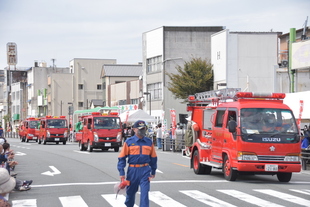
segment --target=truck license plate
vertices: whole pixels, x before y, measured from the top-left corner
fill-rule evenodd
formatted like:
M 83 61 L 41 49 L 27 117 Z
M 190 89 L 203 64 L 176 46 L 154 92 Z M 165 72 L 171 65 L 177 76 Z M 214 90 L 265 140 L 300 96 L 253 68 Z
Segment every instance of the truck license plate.
M 278 165 L 272 165 L 266 164 L 265 167 L 265 171 L 278 171 Z
M 111 143 L 105 143 L 106 148 L 107 147 L 110 147 L 111 145 Z
M 37 139 L 37 137 L 33 137 L 33 139 Z
M 55 141 L 59 141 L 59 138 L 55 138 Z

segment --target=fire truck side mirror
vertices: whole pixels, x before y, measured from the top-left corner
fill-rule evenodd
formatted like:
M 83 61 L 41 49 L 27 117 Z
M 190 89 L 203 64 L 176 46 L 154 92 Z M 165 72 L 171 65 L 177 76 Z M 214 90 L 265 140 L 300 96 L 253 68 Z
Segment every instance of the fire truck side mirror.
M 236 129 L 237 125 L 236 121 L 232 120 L 231 119 L 228 123 L 228 126 L 229 132 L 234 133 L 236 132 Z

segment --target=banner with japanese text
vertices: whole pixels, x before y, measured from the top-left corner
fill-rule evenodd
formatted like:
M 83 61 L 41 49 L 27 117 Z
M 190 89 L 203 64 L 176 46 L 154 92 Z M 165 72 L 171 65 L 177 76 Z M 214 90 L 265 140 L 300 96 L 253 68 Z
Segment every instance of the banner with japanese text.
M 175 139 L 176 135 L 175 137 L 176 123 L 176 113 L 174 109 L 170 109 L 170 114 L 172 127 L 171 129 L 172 135 L 172 139 Z

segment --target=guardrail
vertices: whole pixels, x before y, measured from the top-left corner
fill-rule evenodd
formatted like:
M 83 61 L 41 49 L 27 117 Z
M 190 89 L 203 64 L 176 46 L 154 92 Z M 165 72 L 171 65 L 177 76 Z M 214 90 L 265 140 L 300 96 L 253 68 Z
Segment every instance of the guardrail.
M 301 152 L 301 158 L 302 166 L 302 170 L 307 170 L 307 164 L 309 160 L 310 162 L 310 149 L 302 149 Z
M 19 136 L 17 132 L 4 132 L 3 135 L 5 138 L 19 138 Z

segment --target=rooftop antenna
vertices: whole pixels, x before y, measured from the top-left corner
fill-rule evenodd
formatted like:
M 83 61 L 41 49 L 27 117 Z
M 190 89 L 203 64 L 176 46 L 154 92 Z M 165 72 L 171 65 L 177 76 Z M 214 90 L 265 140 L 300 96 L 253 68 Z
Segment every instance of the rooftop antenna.
M 53 72 L 55 69 L 55 63 L 56 59 L 53 58 L 51 59 L 53 63 Z
M 305 21 L 303 31 L 301 36 L 301 40 L 303 40 L 308 39 L 306 37 L 306 33 L 307 27 L 308 15 Z

